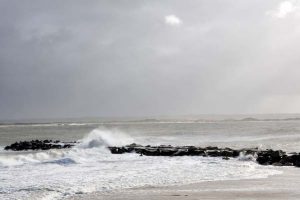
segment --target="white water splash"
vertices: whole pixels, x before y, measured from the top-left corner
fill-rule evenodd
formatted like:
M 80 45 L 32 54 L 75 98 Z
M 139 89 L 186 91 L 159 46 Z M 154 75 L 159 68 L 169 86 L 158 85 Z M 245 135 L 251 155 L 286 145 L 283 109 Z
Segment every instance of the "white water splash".
M 132 138 L 123 132 L 116 130 L 109 130 L 100 128 L 94 130 L 80 141 L 81 143 L 72 149 L 66 150 L 53 150 L 42 152 L 37 152 L 23 153 L 15 155 L 8 154 L 4 158 L 0 156 L 0 199 L 63 199 L 69 196 L 80 193 L 99 192 L 105 192 L 113 190 L 147 186 L 157 186 L 176 185 L 194 183 L 204 181 L 229 180 L 260 178 L 265 178 L 271 175 L 281 173 L 275 167 L 269 166 L 261 166 L 251 161 L 242 162 L 237 159 L 223 160 L 220 158 L 208 158 L 192 156 L 174 157 L 154 157 L 140 156 L 136 154 L 113 155 L 105 148 L 106 146 L 123 145 L 134 142 Z
M 86 137 L 81 140 L 79 146 L 78 144 L 78 148 L 92 148 L 99 147 L 116 146 L 120 146 L 129 144 L 133 143 L 134 140 L 128 135 L 116 129 L 108 130 L 110 129 L 101 128 L 97 128 L 99 129 L 95 129 L 89 133 Z

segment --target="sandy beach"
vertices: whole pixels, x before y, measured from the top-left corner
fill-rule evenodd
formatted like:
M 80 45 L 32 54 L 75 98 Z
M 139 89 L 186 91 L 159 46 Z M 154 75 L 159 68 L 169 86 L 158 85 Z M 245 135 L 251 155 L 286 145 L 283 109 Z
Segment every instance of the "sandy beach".
M 281 167 L 279 168 L 283 173 L 279 175 L 273 175 L 268 178 L 260 179 L 236 180 L 200 182 L 202 183 L 168 187 L 159 187 L 161 188 L 154 187 L 129 189 L 120 191 L 114 191 L 110 193 L 95 193 L 79 195 L 69 198 L 69 200 L 80 200 L 84 199 L 105 200 L 142 200 L 140 199 L 149 200 L 164 200 L 171 199 L 180 200 L 219 199 L 228 200 L 232 199 L 245 200 L 255 200 L 260 199 L 264 200 L 275 199 L 300 199 L 300 192 L 299 188 L 300 184 L 300 169 L 292 167 Z

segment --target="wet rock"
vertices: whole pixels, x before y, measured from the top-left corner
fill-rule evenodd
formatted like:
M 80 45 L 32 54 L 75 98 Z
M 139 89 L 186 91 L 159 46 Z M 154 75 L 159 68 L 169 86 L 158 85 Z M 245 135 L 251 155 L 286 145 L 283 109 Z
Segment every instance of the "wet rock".
M 218 150 L 220 148 L 216 147 L 209 146 L 205 148 L 208 150 Z
M 234 153 L 233 155 L 233 151 L 223 150 L 225 151 L 221 151 L 221 156 L 228 157 L 233 157 Z
M 20 151 L 33 150 L 42 150 L 57 149 L 66 148 L 70 148 L 74 146 L 74 143 L 66 143 L 58 141 L 58 140 L 53 143 L 52 144 L 52 140 L 43 140 L 45 141 L 37 140 L 33 140 L 31 141 L 24 141 L 16 142 L 12 144 L 5 147 L 4 150 Z
M 233 157 L 238 157 L 240 154 L 240 152 L 236 150 L 233 150 Z
M 217 150 L 207 150 L 206 152 L 208 156 L 213 157 L 218 157 L 222 156 L 222 155 L 221 151 Z
M 294 166 L 299 167 L 300 167 L 300 156 L 298 153 L 297 155 L 293 155 L 289 156 L 288 157 L 291 162 L 291 164 L 292 162 Z
M 288 155 L 284 152 L 280 150 L 271 150 L 273 149 L 260 150 L 256 148 L 232 149 L 227 147 L 225 148 L 221 148 L 209 146 L 204 148 L 193 146 L 175 146 L 175 147 L 168 145 L 153 146 L 149 145 L 145 146 L 135 144 L 131 144 L 124 147 L 109 147 L 111 153 L 115 154 L 128 153 L 132 152 L 147 156 L 192 156 L 215 157 L 221 157 L 225 160 L 237 157 L 241 154 L 246 155 L 250 155 L 256 158 L 257 163 L 263 165 L 286 166 L 293 166 L 300 167 L 300 155 L 296 153 L 292 155 Z
M 113 147 L 109 147 L 109 151 L 110 150 L 112 154 L 121 154 L 126 153 L 126 149 L 125 148 Z
M 259 157 L 255 160 L 260 164 L 265 165 L 269 164 L 270 157 L 269 159 L 269 157 L 264 155 L 259 155 L 261 156 L 257 156 Z
M 249 155 L 256 158 L 257 163 L 263 165 L 286 166 L 293 166 L 300 167 L 300 154 L 295 152 L 287 154 L 281 150 L 271 150 L 273 149 L 260 150 L 257 148 L 246 148 L 242 149 L 222 148 L 210 146 L 204 148 L 195 146 L 177 146 L 165 145 L 153 146 L 149 145 L 145 146 L 134 143 L 128 145 L 119 147 L 108 147 L 108 148 L 112 154 L 136 153 L 140 155 L 151 156 L 192 156 L 215 157 L 220 157 L 225 160 L 237 157 L 241 154 L 245 155 Z M 34 140 L 30 141 L 26 141 L 16 142 L 4 148 L 6 150 L 18 151 L 29 150 L 38 150 L 61 149 L 70 148 L 74 146 L 77 142 L 62 142 L 58 140 L 53 141 L 51 140 Z
M 263 151 L 257 152 L 258 158 L 257 157 L 257 162 L 260 164 L 266 165 L 268 164 L 279 163 L 283 164 L 284 163 L 282 159 L 284 158 L 286 154 L 283 151 L 279 150 L 276 151 L 269 149 L 265 151 Z
M 126 147 L 132 147 L 133 148 L 137 147 L 141 147 L 143 146 L 135 143 L 133 143 L 129 145 L 126 145 Z M 149 145 L 148 145 L 149 147 L 151 146 Z
M 177 149 L 177 150 L 176 154 L 175 152 L 173 156 L 187 156 L 188 154 L 188 150 L 186 149 Z

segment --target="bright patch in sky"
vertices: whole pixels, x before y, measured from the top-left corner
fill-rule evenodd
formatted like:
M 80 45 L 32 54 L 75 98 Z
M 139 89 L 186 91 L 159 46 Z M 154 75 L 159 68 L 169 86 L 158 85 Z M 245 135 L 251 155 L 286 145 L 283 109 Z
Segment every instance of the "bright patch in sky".
M 298 7 L 293 4 L 293 2 L 289 1 L 284 1 L 282 2 L 281 2 L 276 10 L 271 11 L 267 12 L 267 14 L 272 16 L 274 17 L 281 18 L 285 18 L 287 15 L 292 13 L 298 10 Z
M 165 16 L 165 23 L 172 26 L 177 26 L 181 24 L 182 22 L 177 16 L 173 15 L 167 15 L 169 16 Z

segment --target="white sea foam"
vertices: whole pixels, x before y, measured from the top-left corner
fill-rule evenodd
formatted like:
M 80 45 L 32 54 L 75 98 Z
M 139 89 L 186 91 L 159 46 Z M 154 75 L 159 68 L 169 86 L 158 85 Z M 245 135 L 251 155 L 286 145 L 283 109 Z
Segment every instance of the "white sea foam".
M 134 154 L 113 155 L 104 147 L 109 146 L 129 144 L 134 141 L 131 137 L 117 130 L 99 129 L 95 129 L 88 135 L 82 139 L 81 144 L 70 150 L 55 150 L 33 153 L 15 154 L 8 154 L 0 157 L 0 199 L 61 199 L 68 196 L 80 193 L 85 193 L 97 191 L 102 192 L 106 192 L 111 190 L 147 186 L 161 186 L 194 183 L 204 181 L 263 178 L 280 173 L 277 168 L 270 166 L 261 166 L 248 159 L 233 159 L 226 161 L 219 158 L 189 157 L 190 156 L 178 157 L 153 157 L 141 156 Z
M 256 161 L 257 155 L 253 155 L 249 154 L 247 155 L 242 152 L 241 152 L 238 158 L 238 160 L 243 161 Z
M 120 131 L 116 129 L 110 130 L 102 128 L 97 128 L 99 129 L 95 129 L 84 138 L 81 140 L 79 146 L 78 144 L 78 148 L 90 148 L 99 147 L 116 146 L 120 146 L 129 144 L 133 142 L 133 139 L 127 135 Z

